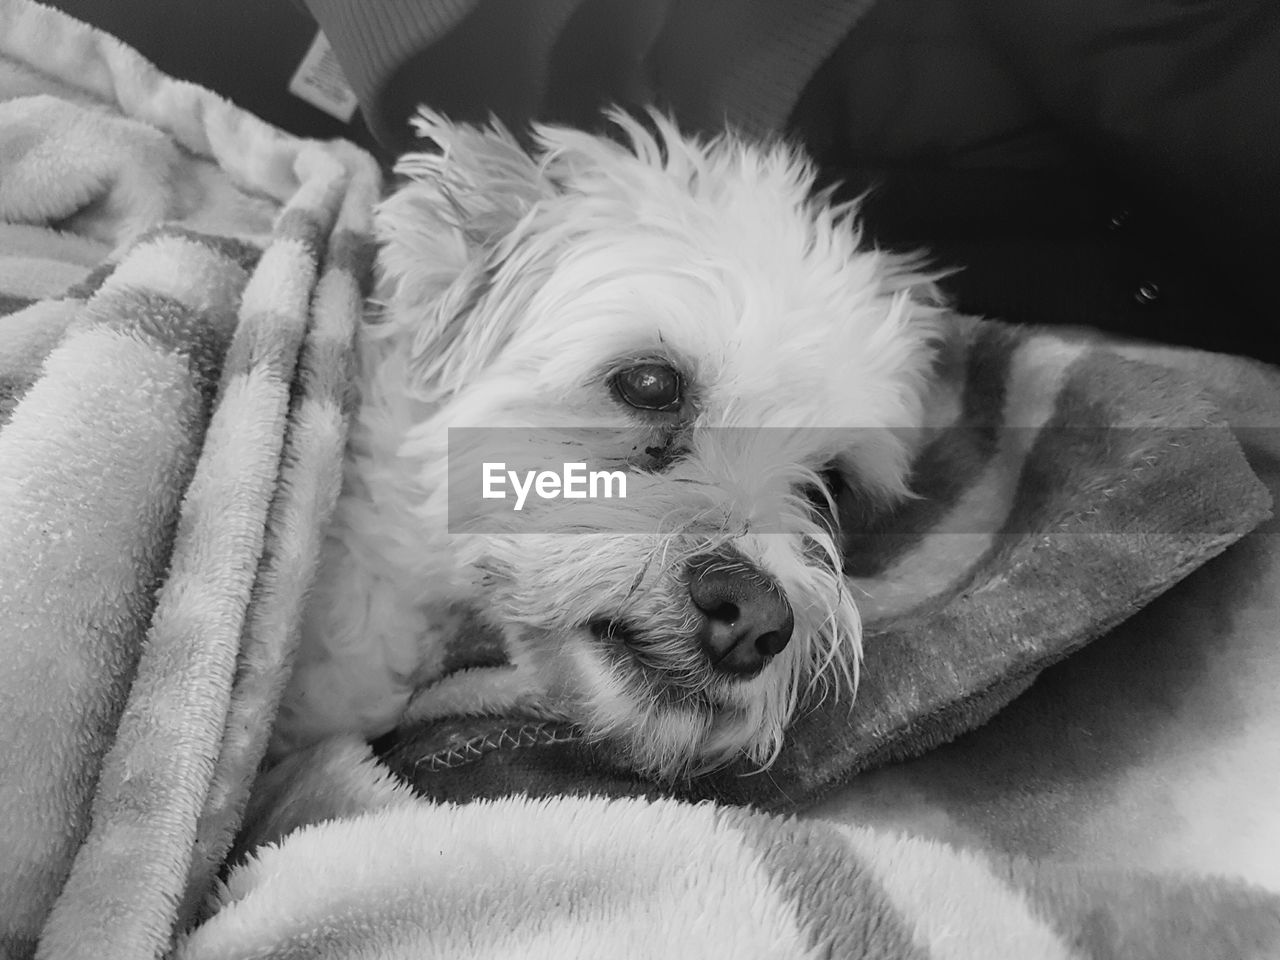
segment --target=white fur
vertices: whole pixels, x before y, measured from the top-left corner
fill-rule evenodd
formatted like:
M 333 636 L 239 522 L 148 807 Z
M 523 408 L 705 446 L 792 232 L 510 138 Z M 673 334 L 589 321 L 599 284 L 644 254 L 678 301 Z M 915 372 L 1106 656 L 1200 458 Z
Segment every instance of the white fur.
M 437 678 L 446 612 L 468 608 L 502 631 L 523 684 L 519 695 L 619 746 L 637 768 L 665 776 L 715 765 L 743 753 L 762 765 L 778 752 L 785 726 L 811 683 L 841 670 L 856 678 L 860 622 L 839 570 L 839 547 L 801 493 L 831 464 L 865 497 L 904 497 L 911 431 L 921 425 L 939 307 L 933 282 L 912 259 L 861 247 L 852 206 L 834 207 L 814 191 L 814 170 L 783 144 L 751 144 L 730 135 L 699 143 L 655 116 L 656 134 L 618 114 L 622 143 L 563 128 L 538 127 L 529 153 L 502 129 L 459 126 L 423 111 L 417 125 L 441 150 L 406 156 L 398 168 L 411 179 L 379 209 L 383 311 L 366 325 L 361 338 L 361 404 L 353 426 L 347 477 L 276 745 L 297 745 L 343 729 L 374 736 L 394 726 L 413 693 Z M 598 449 L 569 449 L 545 441 L 547 460 L 625 460 L 630 451 L 679 431 L 687 454 L 662 468 L 634 473 L 628 499 L 573 506 L 582 537 L 553 532 L 565 519 L 563 501 L 538 501 L 520 519 L 545 533 L 449 533 L 469 520 L 449 513 L 448 429 L 460 427 L 549 429 L 608 428 Z M 728 546 L 776 580 L 795 612 L 794 641 L 749 681 L 718 676 L 697 655 L 684 567 L 692 556 Z M 689 401 L 679 414 L 643 417 L 614 398 L 608 378 L 628 362 L 663 358 L 684 371 Z M 662 680 L 586 628 L 602 616 L 642 624 Z

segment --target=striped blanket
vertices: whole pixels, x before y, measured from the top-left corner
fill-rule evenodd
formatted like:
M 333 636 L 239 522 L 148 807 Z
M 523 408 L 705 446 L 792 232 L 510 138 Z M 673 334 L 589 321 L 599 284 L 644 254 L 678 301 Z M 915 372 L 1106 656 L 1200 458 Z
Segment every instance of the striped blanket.
M 384 776 L 359 744 L 336 742 L 312 752 L 302 779 L 322 773 L 335 818 L 295 832 L 282 844 L 267 846 L 231 872 L 214 901 L 212 918 L 181 941 L 175 956 L 187 960 L 256 956 L 467 958 L 475 957 L 806 958 L 1017 960 L 1187 960 L 1280 957 L 1280 917 L 1276 896 L 1239 882 L 1082 867 L 965 851 L 892 831 L 769 816 L 742 808 L 664 800 L 517 797 L 460 805 L 423 803 Z
M 301 598 L 340 479 L 349 355 L 368 268 L 369 217 L 381 180 L 375 163 L 353 148 L 291 139 L 203 90 L 164 77 L 129 49 L 46 7 L 0 2 L 0 476 L 0 902 L 0 956 L 47 956 L 145 957 L 159 954 L 179 916 L 189 916 L 227 852 L 264 746 Z
M 258 775 L 306 590 L 340 481 L 353 340 L 369 269 L 369 217 L 380 183 L 375 164 L 351 146 L 294 140 L 200 89 L 165 77 L 122 45 L 30 0 L 0 0 L 0 544 L 0 957 L 487 956 L 1243 957 L 1280 955 L 1279 898 L 1243 882 L 1019 858 L 997 848 L 964 850 L 874 827 L 781 818 L 852 772 L 923 751 L 990 717 L 1047 665 L 1082 647 L 1260 523 L 1269 499 L 1194 368 L 1184 376 L 1096 348 L 986 323 L 956 327 L 957 428 L 917 466 L 922 499 L 902 515 L 868 519 L 852 565 L 869 623 L 863 688 L 810 709 L 772 770 L 754 777 L 739 769 L 679 787 L 639 782 L 570 729 L 505 717 L 444 719 L 375 745 L 332 740 Z M 1275 382 L 1253 367 L 1228 367 L 1231 382 Z M 973 504 L 1004 503 L 998 523 Z

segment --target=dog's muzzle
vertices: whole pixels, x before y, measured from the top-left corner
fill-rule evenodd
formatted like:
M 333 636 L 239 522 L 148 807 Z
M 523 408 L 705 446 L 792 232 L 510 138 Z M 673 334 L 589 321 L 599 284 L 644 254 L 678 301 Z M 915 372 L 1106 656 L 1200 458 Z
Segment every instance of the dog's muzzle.
M 703 652 L 716 672 L 744 677 L 756 674 L 790 642 L 794 628 L 793 612 L 784 594 L 773 580 L 744 558 L 732 555 L 708 554 L 693 559 L 688 566 L 688 593 L 699 615 L 698 638 Z

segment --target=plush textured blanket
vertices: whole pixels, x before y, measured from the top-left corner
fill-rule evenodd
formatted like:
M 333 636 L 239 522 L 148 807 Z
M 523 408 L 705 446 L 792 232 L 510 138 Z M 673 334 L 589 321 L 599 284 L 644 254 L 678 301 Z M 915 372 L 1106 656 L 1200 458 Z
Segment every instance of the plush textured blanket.
M 29 956 L 40 936 L 42 955 L 151 956 L 165 945 L 187 892 L 204 890 L 227 850 L 262 750 L 298 605 L 339 480 L 348 356 L 367 270 L 368 217 L 380 183 L 376 165 L 352 148 L 294 141 L 204 91 L 163 77 L 131 51 L 51 10 L 20 2 L 0 4 L 0 379 L 0 634 L 0 954 Z
M 899 515 L 867 518 L 851 561 L 869 624 L 863 688 L 817 704 L 797 725 L 785 755 L 765 774 L 733 769 L 694 784 L 640 784 L 572 730 L 510 718 L 438 718 L 380 744 L 381 761 L 362 745 L 334 740 L 256 777 L 323 529 L 340 482 L 353 336 L 369 271 L 368 219 L 380 184 L 373 162 L 347 145 L 298 142 L 201 90 L 163 76 L 110 38 L 28 0 L 0 0 L 0 544 L 0 956 L 364 956 L 1275 956 L 1280 949 L 1278 898 L 1238 881 L 1019 859 L 995 844 L 964 850 L 865 827 L 785 820 L 732 807 L 738 802 L 789 812 L 855 771 L 924 751 L 991 717 L 1046 666 L 1081 648 L 1259 524 L 1270 502 L 1239 444 L 1242 411 L 1267 414 L 1252 426 L 1274 426 L 1280 412 L 1249 401 L 1276 389 L 1270 373 L 1239 362 L 1151 366 L 1091 345 L 989 324 L 958 324 L 947 375 L 957 420 L 917 465 L 921 501 Z M 515 793 L 545 795 L 460 806 L 441 801 Z M 1243 390 L 1232 402 L 1211 395 L 1225 377 Z M 635 799 L 567 797 L 588 789 Z
M 461 806 L 425 804 L 385 777 L 359 743 L 331 742 L 309 755 L 301 779 L 315 777 L 339 818 L 295 833 L 281 846 L 268 846 L 232 873 L 218 893 L 213 918 L 183 941 L 176 954 L 184 960 L 254 956 L 403 957 L 863 958 L 870 960 L 956 958 L 1172 960 L 1215 957 L 1273 957 L 1280 951 L 1280 919 L 1275 896 L 1241 883 L 1069 865 L 966 851 L 896 833 L 819 821 L 785 819 L 721 805 L 595 798 L 508 799 Z

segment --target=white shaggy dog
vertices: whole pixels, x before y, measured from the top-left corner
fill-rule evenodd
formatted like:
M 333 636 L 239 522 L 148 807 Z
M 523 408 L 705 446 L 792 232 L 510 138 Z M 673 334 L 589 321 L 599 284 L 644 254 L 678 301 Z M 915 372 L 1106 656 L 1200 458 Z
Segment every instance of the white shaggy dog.
M 836 670 L 855 680 L 861 632 L 857 610 L 842 577 L 839 526 L 867 504 L 908 496 L 905 477 L 933 366 L 939 307 L 936 289 L 914 260 L 860 247 L 852 206 L 834 207 L 814 187 L 814 169 L 790 148 L 724 136 L 706 143 L 687 138 L 661 117 L 647 124 L 616 114 L 617 141 L 563 128 L 538 127 L 530 152 L 503 130 L 457 126 L 424 111 L 416 125 L 440 150 L 405 157 L 397 170 L 411 178 L 379 210 L 381 310 L 360 334 L 359 405 L 349 446 L 348 471 L 277 732 L 277 751 L 344 730 L 376 736 L 411 715 L 515 708 L 568 719 L 616 746 L 636 769 L 665 778 L 712 767 L 741 754 L 762 765 L 774 758 L 802 695 Z M 522 459 L 540 465 L 580 462 L 626 472 L 627 496 L 586 502 L 530 496 L 519 512 L 481 497 L 481 476 L 458 465 Z M 442 681 L 446 641 L 475 620 L 499 631 L 514 669 L 471 671 Z

